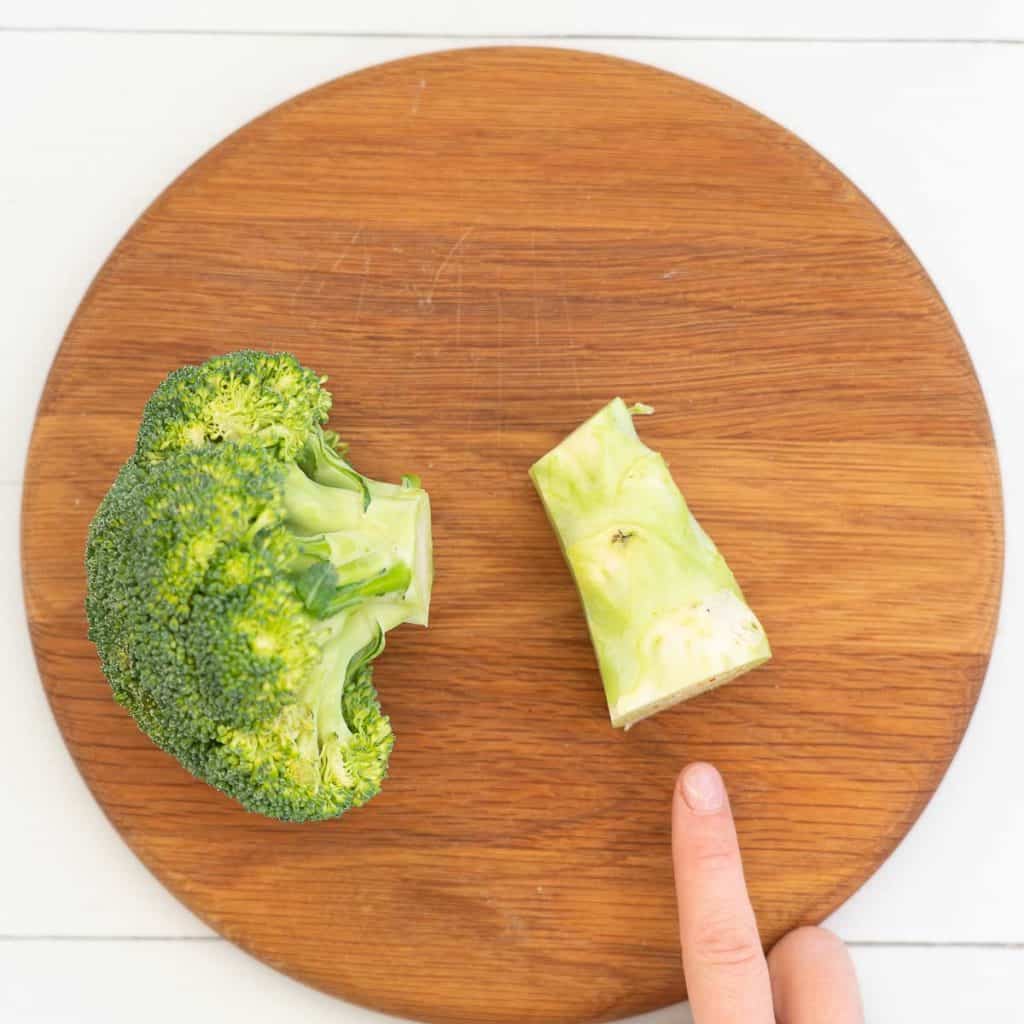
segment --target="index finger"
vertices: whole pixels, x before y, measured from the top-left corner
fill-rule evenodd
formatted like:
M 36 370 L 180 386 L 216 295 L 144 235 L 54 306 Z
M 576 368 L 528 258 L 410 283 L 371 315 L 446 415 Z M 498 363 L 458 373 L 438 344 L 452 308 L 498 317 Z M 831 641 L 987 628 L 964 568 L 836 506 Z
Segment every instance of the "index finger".
M 673 796 L 673 856 L 683 964 L 691 1007 L 696 1024 L 775 1024 L 767 965 L 745 883 L 736 833 L 722 776 L 709 764 L 697 763 L 688 766 L 680 775 Z

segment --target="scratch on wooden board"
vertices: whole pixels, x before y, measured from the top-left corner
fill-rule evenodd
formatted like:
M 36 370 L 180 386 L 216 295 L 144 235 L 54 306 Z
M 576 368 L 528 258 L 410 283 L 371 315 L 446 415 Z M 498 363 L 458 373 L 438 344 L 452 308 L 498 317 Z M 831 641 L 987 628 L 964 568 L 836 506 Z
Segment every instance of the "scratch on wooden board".
M 365 225 L 361 223 L 351 237 L 345 248 L 337 258 L 333 262 L 330 269 L 330 273 L 336 273 L 341 267 L 347 258 L 354 246 L 361 236 Z
M 461 342 L 462 299 L 463 279 L 462 265 L 460 260 L 457 265 L 458 292 L 456 300 L 456 319 L 455 346 L 457 350 L 460 348 Z M 474 356 L 471 349 L 470 354 L 470 361 L 474 361 Z
M 563 314 L 569 341 L 569 362 L 573 378 L 575 393 L 578 397 L 582 393 L 576 356 L 577 347 L 573 323 L 567 296 L 563 290 L 562 298 Z M 564 287 L 564 272 L 563 274 L 563 289 Z
M 577 355 L 578 346 L 570 306 L 568 299 L 569 285 L 565 263 L 562 258 L 557 259 L 561 283 L 561 296 L 562 308 L 568 342 L 568 349 L 569 363 L 573 380 L 575 393 L 578 397 L 582 391 L 580 382 Z
M 475 371 L 477 360 L 476 348 L 471 341 L 467 348 L 465 355 L 469 368 L 469 376 L 472 392 L 471 400 L 466 403 L 467 414 L 466 419 L 467 424 L 472 424 L 479 405 L 479 399 L 482 395 L 484 390 L 481 383 L 480 377 Z M 458 289 L 456 299 L 455 322 L 455 350 L 461 353 L 462 310 L 463 304 L 463 269 L 461 259 L 457 263 L 457 273 Z
M 497 384 L 498 406 L 498 430 L 497 447 L 499 451 L 502 446 L 504 422 L 504 375 L 503 360 L 504 356 L 503 347 L 504 336 L 503 327 L 503 310 L 500 287 L 500 267 L 497 271 L 497 280 L 498 288 L 495 294 L 497 313 L 497 324 L 498 328 L 497 341 Z
M 319 296 L 323 291 L 329 279 L 328 275 L 337 273 L 341 268 L 356 243 L 359 239 L 365 225 L 360 224 L 341 253 L 333 260 L 327 275 L 323 276 L 314 293 L 315 296 Z
M 292 294 L 289 304 L 289 309 L 292 310 L 296 305 L 311 276 L 311 271 L 305 270 L 298 285 Z
M 413 117 L 418 113 L 422 96 L 427 86 L 426 79 L 421 79 L 415 88 L 412 103 L 410 108 L 408 114 Z
M 372 263 L 372 256 L 364 248 L 364 264 L 362 278 L 354 318 L 355 322 L 359 320 L 362 312 L 365 293 Z
M 537 272 L 536 259 L 537 255 L 536 244 L 536 233 L 531 231 L 531 256 L 532 303 L 534 324 L 534 344 L 540 346 L 540 329 L 539 306 L 537 291 Z
M 420 301 L 420 305 L 431 305 L 432 297 L 442 274 L 452 259 L 459 251 L 463 244 L 474 229 L 475 225 L 471 225 L 466 228 L 458 239 L 446 254 L 434 273 L 430 288 L 427 293 Z

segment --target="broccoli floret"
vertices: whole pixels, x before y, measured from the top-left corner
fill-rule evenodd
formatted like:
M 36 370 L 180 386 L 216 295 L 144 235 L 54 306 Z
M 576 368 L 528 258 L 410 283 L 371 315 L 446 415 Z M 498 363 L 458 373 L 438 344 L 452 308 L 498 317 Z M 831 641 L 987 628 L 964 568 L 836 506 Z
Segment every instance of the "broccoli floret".
M 300 364 L 292 354 L 245 350 L 214 358 L 199 366 L 186 366 L 170 374 L 155 391 L 144 411 L 137 442 L 137 457 L 147 462 L 158 461 L 171 451 L 225 441 L 249 444 L 267 449 L 283 460 L 296 462 L 315 480 L 360 492 L 367 505 L 371 499 L 369 484 L 344 458 L 344 445 L 339 445 L 337 435 L 323 429 L 331 406 L 331 395 L 321 386 L 326 380 Z
M 179 759 L 186 768 L 258 813 L 292 822 L 331 818 L 367 801 L 379 791 L 393 743 L 391 728 L 376 699 L 371 664 L 384 648 L 384 632 L 405 621 L 427 623 L 431 580 L 429 499 L 410 477 L 402 486 L 365 481 L 340 456 L 322 425 L 330 401 L 316 376 L 288 356 L 244 352 L 178 371 L 167 379 L 147 405 L 135 455 L 125 464 L 91 524 L 86 556 L 89 635 L 95 643 L 115 698 L 158 745 Z

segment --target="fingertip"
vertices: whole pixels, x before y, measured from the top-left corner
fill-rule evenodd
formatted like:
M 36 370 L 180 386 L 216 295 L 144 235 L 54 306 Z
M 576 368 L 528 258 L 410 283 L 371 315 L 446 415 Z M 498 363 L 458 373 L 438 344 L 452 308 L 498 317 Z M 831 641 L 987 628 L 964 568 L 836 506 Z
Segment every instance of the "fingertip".
M 677 777 L 676 792 L 690 811 L 699 814 L 713 814 L 723 809 L 727 800 L 724 782 L 720 773 L 712 764 L 705 762 L 693 762 L 685 767 Z
M 782 1023 L 817 1018 L 844 1024 L 862 1024 L 863 1017 L 854 965 L 847 946 L 837 935 L 825 928 L 805 926 L 788 933 L 773 948 L 767 956 L 777 1017 Z
M 769 955 L 769 960 L 795 960 L 809 962 L 834 959 L 849 960 L 849 952 L 844 942 L 832 931 L 824 927 L 802 926 L 785 935 L 772 949 Z

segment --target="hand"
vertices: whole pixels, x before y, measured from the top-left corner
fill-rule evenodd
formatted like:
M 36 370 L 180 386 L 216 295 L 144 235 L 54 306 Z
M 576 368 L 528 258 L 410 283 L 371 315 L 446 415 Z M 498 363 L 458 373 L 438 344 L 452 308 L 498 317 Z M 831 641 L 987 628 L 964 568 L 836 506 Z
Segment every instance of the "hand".
M 711 765 L 695 762 L 679 775 L 673 798 L 673 856 L 683 965 L 694 1024 L 864 1024 L 853 964 L 841 940 L 825 929 L 806 927 L 787 934 L 765 958 L 744 878 L 736 833 L 723 780 Z

